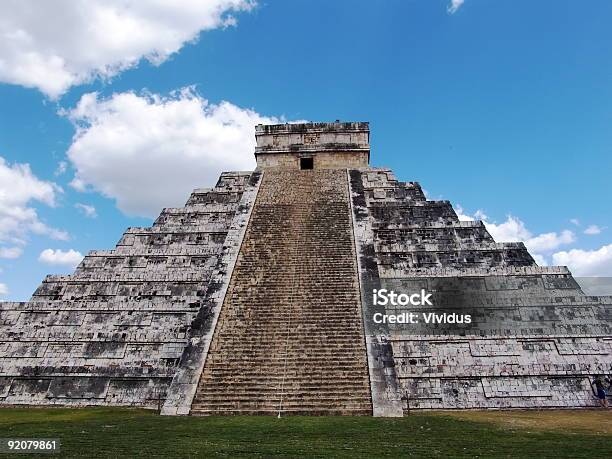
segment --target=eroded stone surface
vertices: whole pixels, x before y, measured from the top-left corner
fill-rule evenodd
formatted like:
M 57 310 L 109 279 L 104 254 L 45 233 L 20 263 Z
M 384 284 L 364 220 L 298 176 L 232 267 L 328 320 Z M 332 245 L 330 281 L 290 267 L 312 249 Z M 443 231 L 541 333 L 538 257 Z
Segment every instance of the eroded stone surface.
M 582 407 L 597 405 L 590 386 L 592 376 L 612 371 L 612 298 L 585 296 L 565 267 L 538 267 L 522 243 L 495 242 L 481 222 L 460 222 L 449 201 L 427 201 L 418 182 L 398 182 L 389 169 L 369 168 L 369 129 L 367 123 L 333 123 L 257 127 L 257 172 L 223 173 L 215 188 L 194 190 L 185 207 L 164 210 L 151 228 L 128 228 L 114 250 L 91 251 L 71 276 L 48 276 L 27 303 L 0 302 L 0 404 L 125 405 L 162 406 L 164 414 L 307 413 L 373 414 L 379 416 L 401 416 L 409 409 L 439 409 Z M 398 324 L 376 324 L 371 321 L 373 313 L 402 311 L 372 304 L 372 290 L 385 287 L 401 290 L 428 289 L 443 305 L 451 306 L 468 298 L 480 328 L 460 333 L 452 329 L 434 334 L 424 326 L 410 333 Z
M 158 406 L 163 402 L 195 322 L 209 311 L 208 296 L 217 279 L 212 279 L 216 267 L 232 244 L 228 237 L 233 222 L 239 219 L 243 210 L 240 205 L 243 192 L 254 187 L 248 183 L 253 173 L 223 173 L 214 189 L 194 191 L 184 208 L 165 208 L 151 228 L 128 228 L 114 250 L 89 252 L 72 276 L 48 276 L 27 303 L 0 303 L 0 404 L 125 405 Z
M 266 171 L 239 255 L 192 409 L 192 414 L 368 414 L 372 413 L 350 212 L 346 170 Z
M 368 342 L 377 343 L 369 348 L 370 367 L 384 361 L 378 373 L 379 386 L 372 386 L 375 414 L 377 398 L 383 415 L 394 415 L 400 409 L 508 408 L 582 407 L 598 405 L 589 383 L 596 374 L 609 374 L 612 368 L 611 298 L 586 296 L 565 267 L 538 267 L 522 243 L 500 243 L 493 240 L 481 222 L 460 222 L 448 201 L 427 201 L 418 183 L 397 181 L 389 169 L 369 169 L 351 170 L 351 187 L 354 205 L 354 217 L 360 236 L 356 241 L 361 260 L 362 298 Z M 396 313 L 406 309 L 372 305 L 371 288 L 382 288 L 411 292 L 423 288 L 430 292 L 437 292 L 445 305 L 459 304 L 466 295 L 480 323 L 477 335 L 451 333 L 444 336 L 434 335 L 425 325 L 408 334 L 406 326 L 367 323 L 374 312 Z

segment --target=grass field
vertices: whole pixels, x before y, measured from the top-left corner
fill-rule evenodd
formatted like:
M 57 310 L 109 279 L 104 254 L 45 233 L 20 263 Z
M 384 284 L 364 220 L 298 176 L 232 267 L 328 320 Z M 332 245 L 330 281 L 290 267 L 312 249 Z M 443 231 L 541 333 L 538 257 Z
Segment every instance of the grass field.
M 211 457 L 369 457 L 572 457 L 612 457 L 612 410 L 523 412 L 441 412 L 411 415 L 403 418 L 388 419 L 365 417 L 290 417 L 279 419 L 271 417 L 161 417 L 150 411 L 130 409 L 92 408 L 85 409 L 41 408 L 1 408 L 0 413 L 0 437 L 55 437 L 62 441 L 61 457 Z

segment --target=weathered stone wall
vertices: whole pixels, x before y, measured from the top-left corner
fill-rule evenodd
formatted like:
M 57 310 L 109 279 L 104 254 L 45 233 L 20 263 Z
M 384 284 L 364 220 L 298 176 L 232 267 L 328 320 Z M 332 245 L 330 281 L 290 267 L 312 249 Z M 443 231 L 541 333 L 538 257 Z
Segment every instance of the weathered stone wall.
M 333 151 L 360 150 L 369 151 L 369 124 L 365 122 L 337 122 L 333 123 L 315 123 L 268 125 L 256 125 L 256 156 L 262 153 L 285 153 Z
M 184 208 L 166 208 L 151 228 L 129 228 L 113 250 L 89 252 L 72 276 L 48 276 L 29 302 L 0 304 L 0 404 L 127 405 L 156 406 L 166 398 L 166 392 L 185 348 L 193 323 L 209 306 L 203 302 L 209 292 L 215 268 L 228 248 L 226 238 L 232 223 L 241 212 L 240 203 L 244 190 L 253 187 L 247 183 L 252 173 L 224 173 L 213 190 L 195 190 Z
M 257 126 L 257 172 L 223 173 L 214 189 L 194 191 L 184 208 L 165 209 L 151 228 L 128 228 L 114 250 L 91 251 L 71 276 L 48 276 L 27 303 L 0 303 L 0 404 L 126 405 L 155 406 L 163 403 L 163 414 L 265 412 L 372 414 L 379 416 L 400 416 L 410 409 L 585 407 L 597 404 L 589 385 L 592 375 L 612 372 L 612 298 L 585 296 L 565 267 L 538 267 L 522 243 L 495 242 L 481 222 L 460 222 L 449 201 L 427 201 L 418 183 L 397 181 L 390 170 L 369 168 L 369 129 L 367 123 L 333 123 Z M 381 288 L 412 291 L 422 288 L 434 293 L 436 307 L 470 309 L 477 325 L 467 329 L 414 327 L 372 321 L 373 313 L 401 313 L 404 308 L 373 305 L 372 290 Z M 314 157 L 314 171 L 299 171 L 299 157 Z
M 281 168 L 279 169 L 300 170 L 300 158 L 305 157 L 313 158 L 313 169 L 331 169 L 354 168 L 359 168 L 367 166 L 369 153 L 367 152 L 341 152 L 330 152 L 302 153 L 299 155 L 288 153 L 260 154 L 257 159 L 258 169 Z
M 162 414 L 167 415 L 185 415 L 190 413 L 192 404 L 218 321 L 238 256 L 253 209 L 255 204 L 261 181 L 262 174 L 258 172 L 253 172 L 250 177 L 226 237 L 222 254 L 217 261 L 206 291 L 202 299 L 202 306 L 191 324 L 188 336 L 187 345 L 183 352 L 173 379 L 168 391 Z
M 378 378 L 379 386 L 373 385 L 374 412 L 383 415 L 397 415 L 399 411 L 411 409 L 581 407 L 597 405 L 589 383 L 593 375 L 612 371 L 612 297 L 586 297 L 565 267 L 538 267 L 521 243 L 495 243 L 481 222 L 460 222 L 448 201 L 427 201 L 417 183 L 399 183 L 388 169 L 351 170 L 351 184 L 355 225 L 361 235 L 357 240 L 362 286 L 362 299 L 371 370 Z M 371 298 L 372 288 L 385 288 L 399 292 L 412 292 L 422 288 L 435 293 L 445 307 L 455 307 L 467 300 L 479 326 L 459 334 L 456 328 L 435 335 L 430 326 L 410 326 L 372 323 L 374 312 L 393 314 L 417 308 L 375 306 Z
M 300 158 L 305 157 L 314 158 L 314 169 L 328 169 L 359 168 L 368 166 L 370 150 L 369 141 L 369 123 L 351 122 L 346 123 L 336 122 L 334 123 L 318 123 L 290 124 L 266 126 L 262 125 L 256 126 L 256 146 L 255 153 L 258 169 L 272 168 L 299 169 Z

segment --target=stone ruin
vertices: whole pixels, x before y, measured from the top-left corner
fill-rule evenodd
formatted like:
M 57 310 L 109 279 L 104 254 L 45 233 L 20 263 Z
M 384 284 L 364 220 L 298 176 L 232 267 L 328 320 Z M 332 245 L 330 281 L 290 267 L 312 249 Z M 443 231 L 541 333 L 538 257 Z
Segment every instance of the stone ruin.
M 71 276 L 47 276 L 28 302 L 0 302 L 0 405 L 103 405 L 159 407 L 163 414 L 329 414 L 401 416 L 411 409 L 570 408 L 597 406 L 590 384 L 594 374 L 608 374 L 612 368 L 611 297 L 586 296 L 565 267 L 538 267 L 522 243 L 495 242 L 481 222 L 461 222 L 449 202 L 427 200 L 418 182 L 399 182 L 389 169 L 370 167 L 369 125 L 363 122 L 256 126 L 255 172 L 224 172 L 213 189 L 196 189 L 182 208 L 166 208 L 150 228 L 128 228 L 113 250 L 91 251 Z M 450 311 L 459 304 L 471 308 L 479 327 L 433 329 L 372 322 L 375 312 L 389 313 L 403 308 L 373 305 L 372 290 L 382 288 L 403 291 L 426 288 Z

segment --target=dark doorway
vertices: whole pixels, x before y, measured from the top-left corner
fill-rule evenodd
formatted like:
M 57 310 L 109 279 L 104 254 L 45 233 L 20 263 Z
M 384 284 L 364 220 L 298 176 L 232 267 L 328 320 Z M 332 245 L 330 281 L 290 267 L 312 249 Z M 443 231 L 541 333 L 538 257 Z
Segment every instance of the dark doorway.
M 313 168 L 313 158 L 300 158 L 300 169 L 303 170 L 312 170 Z

